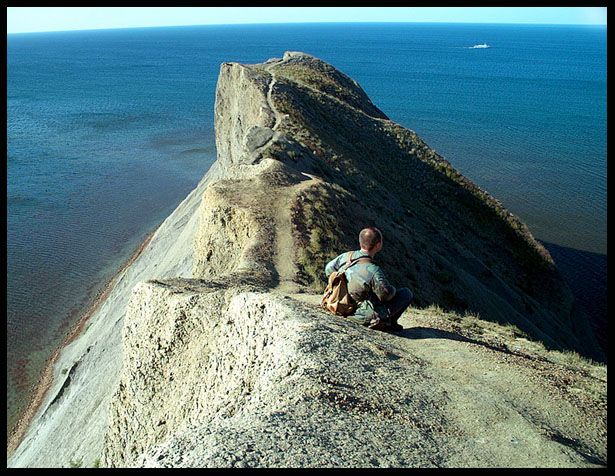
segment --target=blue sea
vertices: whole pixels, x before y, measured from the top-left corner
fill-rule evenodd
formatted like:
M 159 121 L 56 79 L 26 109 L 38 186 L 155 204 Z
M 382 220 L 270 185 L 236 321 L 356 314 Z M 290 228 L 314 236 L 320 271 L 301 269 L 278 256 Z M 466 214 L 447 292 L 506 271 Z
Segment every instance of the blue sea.
M 304 51 L 325 60 L 358 81 L 375 104 L 393 120 L 413 130 L 471 180 L 487 190 L 528 225 L 536 237 L 548 247 L 589 312 L 606 323 L 607 184 L 607 27 L 485 24 L 354 24 L 244 25 L 126 29 L 18 34 L 7 34 L 7 411 L 9 427 L 22 410 L 45 362 L 86 307 L 143 240 L 195 186 L 216 158 L 213 118 L 216 82 L 222 61 L 255 63 L 282 56 L 286 50 Z M 491 48 L 470 48 L 485 42 Z

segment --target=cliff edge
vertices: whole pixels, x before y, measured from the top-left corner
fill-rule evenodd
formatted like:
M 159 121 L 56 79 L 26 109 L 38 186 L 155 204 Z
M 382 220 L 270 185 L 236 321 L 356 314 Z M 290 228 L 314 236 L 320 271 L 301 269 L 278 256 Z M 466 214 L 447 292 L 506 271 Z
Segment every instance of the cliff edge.
M 9 466 L 57 466 L 80 465 L 168 467 L 338 467 L 581 467 L 606 465 L 606 368 L 578 355 L 605 360 L 548 252 L 534 239 L 526 227 L 490 195 L 465 178 L 414 133 L 387 119 L 355 81 L 318 58 L 297 51 L 257 64 L 223 63 L 216 92 L 215 120 L 218 160 L 196 189 L 160 227 L 145 250 L 123 275 L 85 333 L 65 350 L 56 367 L 58 376 L 23 441 L 9 459 Z M 394 283 L 412 288 L 417 300 L 399 321 L 405 329 L 394 334 L 371 331 L 318 309 L 319 294 L 324 286 L 324 264 L 344 249 L 354 249 L 359 229 L 374 224 L 384 231 L 385 249 L 376 257 Z

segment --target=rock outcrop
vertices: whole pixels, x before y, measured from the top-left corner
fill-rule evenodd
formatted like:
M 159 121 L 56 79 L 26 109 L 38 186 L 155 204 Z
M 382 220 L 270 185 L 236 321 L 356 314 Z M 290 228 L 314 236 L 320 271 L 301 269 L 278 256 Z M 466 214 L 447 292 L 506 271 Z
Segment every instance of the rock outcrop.
M 565 363 L 543 358 L 539 348 L 519 335 L 506 337 L 496 325 L 476 336 L 459 328 L 446 331 L 444 322 L 436 326 L 430 312 L 405 315 L 401 322 L 409 329 L 395 335 L 373 332 L 330 315 L 294 297 L 211 281 L 178 279 L 143 283 L 134 288 L 124 328 L 124 371 L 111 405 L 111 424 L 106 434 L 102 465 L 125 467 L 442 467 L 585 467 L 606 465 L 605 425 L 587 416 L 588 406 L 605 403 L 599 395 L 606 376 L 605 368 L 570 369 Z M 446 321 L 455 319 L 439 311 L 432 314 Z
M 159 229 L 150 244 L 122 278 L 102 311 L 92 317 L 92 329 L 65 352 L 61 365 L 72 367 L 70 385 L 57 384 L 9 464 L 15 466 L 68 465 L 71 460 L 113 467 L 326 466 L 488 467 L 493 466 L 581 467 L 606 465 L 606 367 L 571 356 L 571 352 L 602 359 L 589 328 L 575 313 L 574 301 L 550 256 L 518 219 L 486 192 L 470 182 L 412 132 L 387 119 L 355 81 L 320 59 L 295 51 L 256 65 L 223 63 L 216 92 L 215 121 L 218 159 L 197 189 Z M 374 224 L 384 231 L 385 248 L 376 258 L 395 283 L 412 288 L 417 300 L 400 321 L 406 329 L 394 334 L 375 332 L 321 311 L 317 306 L 324 283 L 324 264 L 343 250 L 355 247 L 359 229 Z M 96 398 L 95 409 L 76 408 L 87 398 Z M 59 433 L 77 427 L 80 436 Z

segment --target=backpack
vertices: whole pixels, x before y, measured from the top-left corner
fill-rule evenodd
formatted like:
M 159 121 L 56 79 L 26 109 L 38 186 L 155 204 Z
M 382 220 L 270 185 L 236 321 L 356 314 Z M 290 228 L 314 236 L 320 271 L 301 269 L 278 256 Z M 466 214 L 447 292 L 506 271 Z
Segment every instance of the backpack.
M 352 251 L 348 257 L 347 263 L 339 270 L 331 273 L 328 280 L 328 284 L 323 294 L 321 306 L 338 315 L 343 316 L 353 314 L 356 310 L 358 305 L 348 292 L 345 271 L 356 263 L 363 262 L 371 262 L 370 258 L 363 257 L 351 261 Z

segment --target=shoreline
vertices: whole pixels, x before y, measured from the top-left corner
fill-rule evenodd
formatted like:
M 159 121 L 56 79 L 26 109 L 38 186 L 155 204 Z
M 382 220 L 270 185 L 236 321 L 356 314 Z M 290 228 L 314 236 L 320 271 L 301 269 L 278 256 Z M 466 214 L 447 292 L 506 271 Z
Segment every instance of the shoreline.
M 159 224 L 133 252 L 131 256 L 109 280 L 102 290 L 98 292 L 93 301 L 85 310 L 75 323 L 65 339 L 50 356 L 41 373 L 38 381 L 33 388 L 32 396 L 23 414 L 19 417 L 7 436 L 7 458 L 9 458 L 15 450 L 22 442 L 35 415 L 38 411 L 52 385 L 54 378 L 54 369 L 62 350 L 82 334 L 87 322 L 94 313 L 106 300 L 114 288 L 118 278 L 136 260 L 149 244 L 154 235 L 160 228 Z

